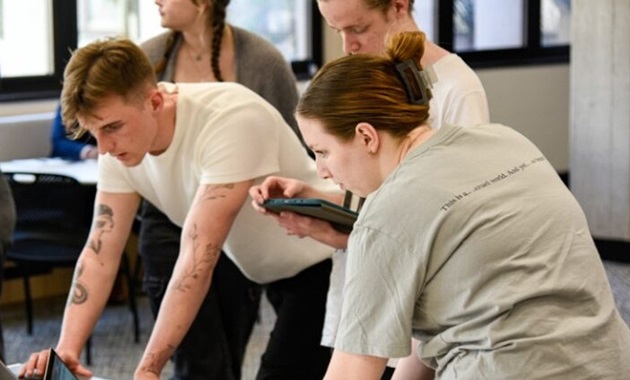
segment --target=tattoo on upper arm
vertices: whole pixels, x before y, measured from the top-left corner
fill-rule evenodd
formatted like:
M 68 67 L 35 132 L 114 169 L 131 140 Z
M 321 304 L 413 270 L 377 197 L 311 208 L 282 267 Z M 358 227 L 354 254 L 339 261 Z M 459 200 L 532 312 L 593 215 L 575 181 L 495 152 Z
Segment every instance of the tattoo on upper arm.
M 208 186 L 205 189 L 201 200 L 211 200 L 225 198 L 226 196 L 226 191 L 233 190 L 236 186 L 232 183 L 224 184 Z
M 76 304 L 80 304 L 85 303 L 88 297 L 87 289 L 81 281 L 80 278 L 83 273 L 84 268 L 83 264 L 80 260 L 77 264 L 76 272 L 71 291 L 71 295 L 68 300 L 68 303 Z
M 156 352 L 158 353 L 151 352 L 147 353 L 142 365 L 141 368 L 142 371 L 152 373 L 156 375 L 159 375 L 161 371 L 160 368 L 167 362 L 174 352 L 176 347 L 172 345 L 169 345 L 167 350 L 165 350 L 162 352 Z
M 214 268 L 218 260 L 221 250 L 221 246 L 213 243 L 209 243 L 202 247 L 198 240 L 199 236 L 197 229 L 197 225 L 194 224 L 188 236 L 191 239 L 193 260 L 192 268 L 188 269 L 176 284 L 175 289 L 182 291 L 190 290 L 191 281 L 197 280 L 201 272 L 207 267 Z
M 96 237 L 92 238 L 88 241 L 87 246 L 91 249 L 97 254 L 101 253 L 102 245 L 102 237 L 104 233 L 109 233 L 113 230 L 114 226 L 114 217 L 112 208 L 110 206 L 103 204 L 99 204 L 97 208 L 97 213 L 94 226 Z

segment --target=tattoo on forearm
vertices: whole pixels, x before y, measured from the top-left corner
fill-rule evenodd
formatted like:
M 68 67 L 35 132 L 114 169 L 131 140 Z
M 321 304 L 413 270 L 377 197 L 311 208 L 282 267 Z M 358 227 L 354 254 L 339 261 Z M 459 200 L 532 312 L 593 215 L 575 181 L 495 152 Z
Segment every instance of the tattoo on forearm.
M 114 217 L 112 208 L 107 205 L 103 204 L 99 204 L 97 208 L 97 213 L 94 227 L 96 238 L 93 238 L 88 241 L 87 246 L 91 249 L 98 255 L 103 247 L 103 243 L 102 240 L 103 234 L 112 232 L 114 225 Z
M 143 365 L 141 367 L 141 371 L 152 373 L 159 376 L 162 367 L 168 360 L 172 355 L 176 347 L 172 345 L 169 345 L 168 349 L 161 352 L 155 353 L 151 352 L 147 353 L 146 357 L 143 361 Z
M 176 284 L 175 289 L 182 291 L 190 290 L 191 282 L 198 279 L 201 272 L 208 267 L 213 268 L 217 263 L 221 250 L 221 246 L 217 244 L 211 243 L 206 244 L 205 247 L 200 246 L 198 239 L 197 224 L 193 224 L 192 230 L 188 235 L 191 240 L 192 246 L 193 263 L 192 268 L 188 269 Z
M 233 190 L 235 185 L 231 183 L 229 184 L 223 184 L 211 186 L 207 186 L 204 191 L 202 198 L 202 200 L 211 200 L 225 198 L 226 196 L 226 191 Z
M 77 265 L 76 272 L 71 291 L 71 295 L 68 300 L 68 304 L 81 304 L 85 303 L 88 297 L 87 289 L 84 285 L 80 280 L 80 278 L 83 273 L 84 268 L 82 263 L 78 261 Z

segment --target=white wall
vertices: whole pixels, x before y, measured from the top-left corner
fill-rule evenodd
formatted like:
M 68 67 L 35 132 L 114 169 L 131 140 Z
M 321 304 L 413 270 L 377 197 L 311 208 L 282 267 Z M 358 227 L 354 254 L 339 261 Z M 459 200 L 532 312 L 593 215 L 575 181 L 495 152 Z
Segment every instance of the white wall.
M 630 106 L 630 45 L 627 40 L 630 35 L 630 2 L 614 0 L 597 1 L 575 0 L 573 4 L 574 18 L 572 33 L 573 46 L 571 52 L 572 61 L 571 86 L 571 165 L 573 169 L 570 179 L 571 189 L 585 212 L 592 234 L 597 237 L 630 242 Z
M 519 131 L 531 140 L 540 149 L 557 171 L 563 172 L 569 169 L 569 64 L 556 65 L 522 67 L 516 68 L 490 69 L 476 70 L 487 92 L 491 117 L 491 121 L 507 125 Z
M 52 100 L 4 103 L 0 103 L 0 161 L 8 160 L 18 158 L 26 158 L 47 156 L 50 152 L 50 135 L 52 122 L 57 104 L 57 99 Z
M 476 70 L 487 92 L 491 119 L 494 122 L 505 124 L 521 132 L 539 147 L 556 170 L 562 172 L 569 170 L 569 64 L 558 64 L 554 65 Z M 325 44 L 324 59 L 328 61 L 343 55 L 340 37 L 324 24 L 324 38 Z

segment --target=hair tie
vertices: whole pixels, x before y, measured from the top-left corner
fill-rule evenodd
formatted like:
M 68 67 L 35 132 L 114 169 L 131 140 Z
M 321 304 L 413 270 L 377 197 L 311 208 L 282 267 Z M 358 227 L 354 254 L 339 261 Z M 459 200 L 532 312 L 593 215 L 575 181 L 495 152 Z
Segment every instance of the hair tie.
M 431 82 L 424 71 L 419 69 L 416 63 L 411 58 L 409 60 L 396 64 L 396 68 L 404 86 L 408 101 L 410 104 L 421 105 L 426 105 L 429 103 L 430 97 L 428 90 L 431 86 Z

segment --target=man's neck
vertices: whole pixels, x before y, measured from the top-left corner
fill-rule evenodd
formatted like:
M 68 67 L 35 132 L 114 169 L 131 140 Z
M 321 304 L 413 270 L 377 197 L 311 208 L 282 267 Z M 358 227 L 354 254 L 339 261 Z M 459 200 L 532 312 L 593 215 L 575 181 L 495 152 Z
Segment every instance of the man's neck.
M 425 50 L 423 56 L 421 60 L 421 64 L 423 67 L 430 66 L 434 64 L 442 58 L 450 54 L 450 52 L 434 43 L 432 41 L 426 40 L 425 43 Z
M 450 54 L 450 52 L 427 39 L 425 43 L 425 50 L 421 62 L 421 66 L 428 66 L 432 65 L 440 59 Z M 390 33 L 405 32 L 416 32 L 421 31 L 412 16 L 409 14 L 404 18 L 399 20 L 397 25 L 390 31 Z
M 172 88 L 161 87 L 161 90 L 164 95 L 164 105 L 160 115 L 158 121 L 155 145 L 158 148 L 150 152 L 151 155 L 159 155 L 165 152 L 173 141 L 176 123 L 176 114 L 178 90 L 176 86 Z

